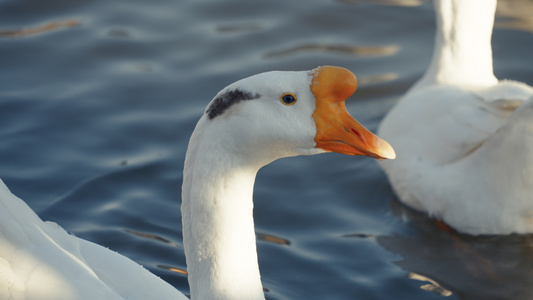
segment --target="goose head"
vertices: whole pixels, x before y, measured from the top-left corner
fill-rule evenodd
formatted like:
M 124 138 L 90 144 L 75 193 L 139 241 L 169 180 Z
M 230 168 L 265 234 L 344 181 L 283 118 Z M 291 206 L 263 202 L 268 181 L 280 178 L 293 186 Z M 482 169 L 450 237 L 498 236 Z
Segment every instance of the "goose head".
M 316 154 L 326 152 L 336 152 L 351 155 L 363 155 L 381 159 L 393 159 L 396 155 L 389 144 L 375 135 L 350 116 L 346 109 L 344 101 L 356 91 L 357 79 L 353 73 L 341 67 L 324 66 L 310 71 L 290 72 L 275 71 L 258 74 L 233 83 L 219 92 L 209 104 L 196 129 L 209 126 L 209 138 L 214 139 L 219 146 L 226 150 L 237 152 L 240 158 L 258 160 L 263 165 L 282 157 Z
M 337 152 L 352 155 L 365 155 L 377 158 L 394 158 L 395 154 L 390 145 L 370 132 L 348 114 L 344 102 L 357 88 L 357 78 L 347 69 L 325 66 L 311 71 L 295 72 L 268 72 L 252 76 L 236 82 L 221 90 L 208 105 L 191 137 L 185 160 L 182 199 L 183 237 L 189 275 L 192 299 L 264 299 L 258 268 L 253 219 L 253 187 L 256 174 L 261 167 L 279 158 L 291 156 L 316 154 L 326 152 Z

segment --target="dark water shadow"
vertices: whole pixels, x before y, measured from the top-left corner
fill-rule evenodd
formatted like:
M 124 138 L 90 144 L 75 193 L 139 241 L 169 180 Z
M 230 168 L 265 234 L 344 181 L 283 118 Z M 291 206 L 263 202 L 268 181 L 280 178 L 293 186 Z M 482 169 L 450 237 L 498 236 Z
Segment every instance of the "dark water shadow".
M 425 215 L 414 211 L 406 207 L 397 201 L 392 201 L 391 208 L 395 215 L 409 222 L 409 225 L 415 228 L 417 232 L 413 235 L 396 234 L 392 236 L 383 236 L 377 237 L 378 243 L 386 249 L 403 257 L 396 264 L 414 276 L 420 275 L 434 281 L 445 289 L 450 291 L 460 299 L 533 299 L 533 242 L 533 235 L 483 236 L 471 236 L 444 229 Z

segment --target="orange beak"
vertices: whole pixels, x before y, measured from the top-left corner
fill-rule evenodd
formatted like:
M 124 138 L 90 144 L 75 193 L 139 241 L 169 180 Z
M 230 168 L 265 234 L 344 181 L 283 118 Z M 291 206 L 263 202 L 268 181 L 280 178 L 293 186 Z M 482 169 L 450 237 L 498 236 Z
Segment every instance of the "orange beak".
M 354 93 L 357 87 L 357 80 L 354 74 L 348 70 L 339 67 L 325 66 L 316 69 L 312 71 L 313 78 L 311 88 L 316 100 L 316 108 L 313 114 L 317 129 L 317 132 L 315 137 L 316 147 L 328 151 L 351 155 L 364 155 L 379 159 L 394 159 L 396 155 L 393 148 L 385 141 L 379 138 L 350 116 L 346 109 L 345 100 Z

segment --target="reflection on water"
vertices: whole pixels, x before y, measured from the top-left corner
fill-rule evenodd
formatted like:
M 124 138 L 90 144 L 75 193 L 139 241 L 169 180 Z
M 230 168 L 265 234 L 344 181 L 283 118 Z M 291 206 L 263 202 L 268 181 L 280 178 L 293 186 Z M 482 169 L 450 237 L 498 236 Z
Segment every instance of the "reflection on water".
M 0 37 L 23 37 L 35 35 L 65 28 L 75 27 L 81 24 L 81 20 L 72 19 L 68 20 L 65 20 L 50 22 L 43 25 L 39 25 L 37 26 L 18 29 L 6 30 L 0 30 Z
M 410 273 L 420 274 L 462 299 L 531 299 L 533 295 L 533 276 L 531 276 L 533 268 L 533 235 L 487 236 L 476 237 L 462 234 L 452 231 L 443 230 L 437 223 L 420 213 L 411 210 L 398 202 L 391 202 L 391 208 L 397 216 L 406 220 L 417 229 L 416 233 L 408 236 L 398 235 L 377 237 L 378 242 L 384 247 L 390 251 L 401 255 L 403 257 L 395 263 Z M 413 279 L 421 280 L 416 275 Z
M 516 29 L 528 31 L 533 32 L 533 0 L 499 0 L 498 2 L 496 14 L 497 18 L 495 24 L 496 27 L 501 28 Z
M 326 52 L 359 56 L 389 56 L 394 55 L 401 50 L 401 47 L 397 45 L 373 46 L 361 46 L 339 45 L 317 44 L 303 44 L 305 45 L 300 45 L 290 48 L 270 52 L 265 55 L 265 58 L 277 58 L 282 56 L 295 55 L 305 52 L 313 51 Z
M 287 245 L 287 246 L 291 244 L 289 240 L 278 237 L 272 235 L 261 233 L 256 232 L 256 236 L 257 240 L 271 243 L 281 245 Z
M 126 232 L 143 238 L 147 238 L 158 242 L 162 242 L 168 244 L 172 246 L 176 246 L 178 245 L 169 240 L 159 236 L 153 234 L 145 233 L 128 229 L 129 230 L 125 230 Z
M 391 73 L 378 74 L 374 75 L 364 76 L 358 77 L 358 84 L 362 85 L 363 84 L 369 84 L 384 83 L 386 82 L 395 80 L 399 78 L 399 75 L 391 72 Z
M 221 34 L 239 33 L 243 32 L 254 31 L 261 29 L 261 26 L 257 24 L 253 23 L 246 23 L 244 24 L 234 24 L 220 25 L 216 27 L 216 31 Z
M 350 3 L 371 2 L 377 4 L 385 5 L 400 6 L 418 6 L 425 2 L 429 1 L 427 0 L 340 0 L 338 1 Z
M 169 271 L 180 274 L 184 275 L 188 275 L 188 274 L 187 270 L 181 268 L 164 265 L 157 265 L 158 268 Z
M 407 276 L 407 278 L 420 281 L 427 282 L 429 282 L 420 286 L 421 289 L 431 292 L 436 293 L 443 296 L 451 296 L 452 292 L 444 288 L 439 284 L 435 281 L 430 278 L 427 277 L 413 272 L 410 272 Z

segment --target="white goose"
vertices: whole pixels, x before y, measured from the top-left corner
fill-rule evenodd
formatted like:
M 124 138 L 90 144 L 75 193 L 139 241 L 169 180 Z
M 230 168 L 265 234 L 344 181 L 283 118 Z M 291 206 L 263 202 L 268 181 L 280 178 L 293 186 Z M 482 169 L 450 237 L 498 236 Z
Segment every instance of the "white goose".
M 389 144 L 372 134 L 350 116 L 345 109 L 344 100 L 355 91 L 357 84 L 355 76 L 347 70 L 336 67 L 322 67 L 312 71 L 296 72 L 269 72 L 246 78 L 225 88 L 212 100 L 192 135 L 186 157 L 182 196 L 183 234 L 192 299 L 264 299 L 258 267 L 252 211 L 252 195 L 254 180 L 258 169 L 280 157 L 315 154 L 330 151 L 353 155 L 365 155 L 377 158 L 394 158 L 395 154 Z M 21 200 L 12 194 L 0 180 L 0 299 L 54 299 L 188 299 L 183 294 L 129 259 L 95 244 L 69 235 L 54 223 L 44 222 Z
M 473 234 L 501 234 L 533 232 L 533 88 L 525 84 L 511 81 L 498 81 L 493 73 L 491 39 L 496 4 L 496 0 L 435 0 L 437 24 L 435 46 L 431 63 L 425 74 L 406 94 L 388 114 L 381 123 L 378 134 L 389 141 L 397 151 L 398 160 L 381 163 L 397 195 L 403 202 L 416 209 L 424 211 L 462 232 Z

